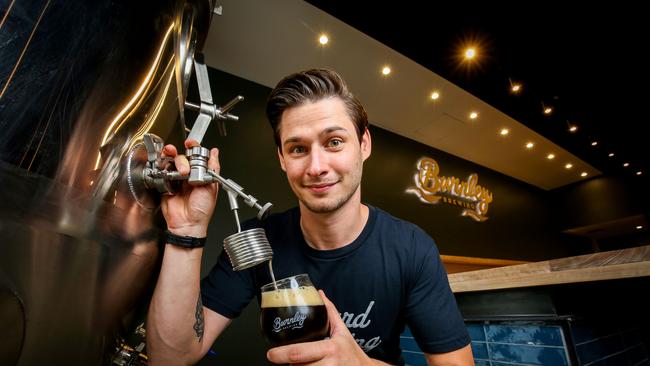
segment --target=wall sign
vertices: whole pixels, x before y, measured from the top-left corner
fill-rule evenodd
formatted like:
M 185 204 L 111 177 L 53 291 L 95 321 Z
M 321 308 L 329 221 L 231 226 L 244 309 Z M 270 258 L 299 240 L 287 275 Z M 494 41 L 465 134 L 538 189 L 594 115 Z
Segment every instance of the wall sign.
M 434 159 L 427 157 L 422 157 L 417 163 L 418 172 L 414 175 L 415 187 L 407 188 L 406 192 L 417 195 L 421 201 L 427 204 L 434 204 L 441 202 L 461 207 L 463 208 L 461 215 L 470 217 L 479 222 L 486 221 L 488 208 L 493 199 L 492 193 L 487 189 L 478 185 L 478 175 L 475 173 L 470 174 L 466 181 L 462 181 L 458 178 L 454 177 L 439 176 L 440 167 Z

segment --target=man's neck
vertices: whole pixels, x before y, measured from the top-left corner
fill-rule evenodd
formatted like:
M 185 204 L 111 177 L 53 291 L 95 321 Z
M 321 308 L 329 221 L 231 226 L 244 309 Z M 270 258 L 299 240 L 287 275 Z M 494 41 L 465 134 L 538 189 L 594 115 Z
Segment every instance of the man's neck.
M 315 249 L 324 250 L 329 250 L 339 248 L 347 245 L 353 242 L 360 234 L 363 230 L 368 219 L 369 213 L 369 208 L 361 204 L 359 198 L 353 197 L 343 206 L 334 212 L 328 213 L 315 213 L 310 211 L 301 204 L 300 208 L 301 212 L 301 228 L 305 239 L 308 244 Z

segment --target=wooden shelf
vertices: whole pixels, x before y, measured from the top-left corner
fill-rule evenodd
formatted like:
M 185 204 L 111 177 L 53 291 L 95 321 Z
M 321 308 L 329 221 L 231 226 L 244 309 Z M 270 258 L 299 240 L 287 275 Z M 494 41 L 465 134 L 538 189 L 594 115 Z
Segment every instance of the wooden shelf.
M 456 293 L 461 292 L 477 291 L 573 283 L 650 276 L 650 245 L 640 247 L 552 260 L 458 273 L 449 274 L 449 280 L 452 291 Z
M 462 272 L 472 271 L 491 268 L 515 265 L 527 263 L 530 262 L 512 260 L 488 258 L 470 257 L 462 256 L 440 255 L 441 259 L 448 274 Z

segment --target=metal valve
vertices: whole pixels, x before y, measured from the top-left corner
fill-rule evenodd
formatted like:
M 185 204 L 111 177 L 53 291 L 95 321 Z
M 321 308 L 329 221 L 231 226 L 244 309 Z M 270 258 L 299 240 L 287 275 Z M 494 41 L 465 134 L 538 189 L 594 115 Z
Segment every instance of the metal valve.
M 184 106 L 189 109 L 199 112 L 199 114 L 188 137 L 200 143 L 204 136 L 210 123 L 215 120 L 218 126 L 219 132 L 222 136 L 226 136 L 226 130 L 224 121 L 229 120 L 234 121 L 238 121 L 239 117 L 228 113 L 237 103 L 243 101 L 244 97 L 240 95 L 237 96 L 221 107 L 214 104 L 212 97 L 207 68 L 204 62 L 202 54 L 197 54 L 194 60 L 194 65 L 200 99 L 200 103 L 196 104 L 186 101 L 184 102 Z
M 228 195 L 228 200 L 237 225 L 237 233 L 224 239 L 224 247 L 230 258 L 234 269 L 241 270 L 272 259 L 273 253 L 263 229 L 241 230 L 238 214 L 238 198 L 242 198 L 247 205 L 258 210 L 257 218 L 263 220 L 269 213 L 272 206 L 270 202 L 260 206 L 257 198 L 244 192 L 243 188 L 234 181 L 223 177 L 208 167 L 209 149 L 200 145 L 211 122 L 216 120 L 222 135 L 226 135 L 225 120 L 237 121 L 238 117 L 228 113 L 232 108 L 244 99 L 241 95 L 234 98 L 221 108 L 213 103 L 207 70 L 201 56 L 194 58 L 194 67 L 200 95 L 200 105 L 184 101 L 185 107 L 200 112 L 187 138 L 196 141 L 199 145 L 185 150 L 190 167 L 190 176 L 183 176 L 177 171 L 171 169 L 174 159 L 161 157 L 164 142 L 160 137 L 149 133 L 144 135 L 143 142 L 134 146 L 128 157 L 127 170 L 127 177 L 129 188 L 134 197 L 143 206 L 145 201 L 141 198 L 149 191 L 154 190 L 162 194 L 174 194 L 180 187 L 181 182 L 186 179 L 189 185 L 203 185 L 218 182 Z

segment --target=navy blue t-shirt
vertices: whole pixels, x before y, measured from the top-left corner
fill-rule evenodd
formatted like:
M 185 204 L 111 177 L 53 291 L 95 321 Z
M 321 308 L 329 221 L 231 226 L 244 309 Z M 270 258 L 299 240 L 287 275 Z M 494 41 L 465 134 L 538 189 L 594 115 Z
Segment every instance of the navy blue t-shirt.
M 426 353 L 441 353 L 453 351 L 469 344 L 470 339 L 448 283 L 447 276 L 432 238 L 415 225 L 396 218 L 377 208 L 369 206 L 369 218 L 359 237 L 351 243 L 341 248 L 330 250 L 315 250 L 305 242 L 300 225 L 300 212 L 298 208 L 271 215 L 263 223 L 255 220 L 245 223 L 244 228 L 263 227 L 274 251 L 273 268 L 277 279 L 307 272 L 317 289 L 321 289 L 336 306 L 342 319 L 361 347 L 370 357 L 394 364 L 403 364 L 398 338 L 407 324 L 419 346 Z M 260 287 L 271 282 L 267 263 L 239 272 L 234 272 L 226 254 L 223 250 L 217 263 L 208 275 L 201 282 L 203 305 L 228 318 L 236 318 L 255 296 L 260 303 Z

